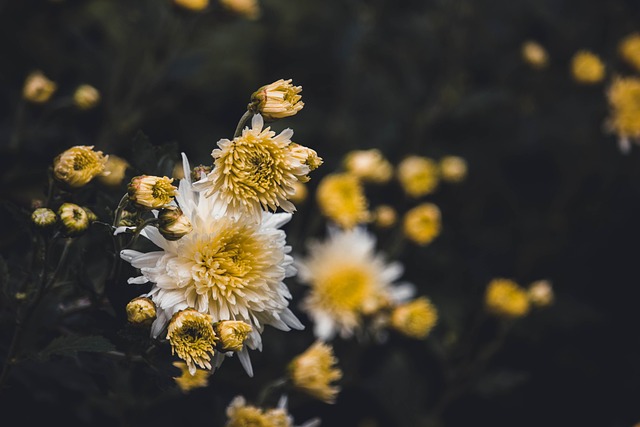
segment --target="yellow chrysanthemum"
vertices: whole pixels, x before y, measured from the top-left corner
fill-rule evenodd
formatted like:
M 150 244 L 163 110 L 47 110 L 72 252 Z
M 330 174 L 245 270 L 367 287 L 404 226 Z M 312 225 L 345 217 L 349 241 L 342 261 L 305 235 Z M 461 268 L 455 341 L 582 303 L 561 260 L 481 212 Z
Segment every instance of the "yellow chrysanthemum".
M 127 168 L 131 165 L 124 159 L 115 155 L 109 155 L 104 169 L 102 173 L 95 178 L 105 185 L 110 186 L 119 186 L 124 180 Z
M 92 146 L 75 146 L 66 150 L 54 159 L 53 169 L 54 177 L 58 180 L 74 188 L 80 187 L 85 185 L 104 171 L 109 156 L 103 155 L 102 151 L 94 151 Z
M 594 84 L 602 81 L 605 75 L 605 66 L 599 57 L 593 53 L 585 50 L 583 50 L 576 53 L 573 57 L 571 63 L 571 70 L 574 80 L 579 83 L 588 84 Z
M 621 40 L 618 47 L 618 51 L 623 60 L 633 67 L 638 71 L 640 71 L 640 33 L 634 33 L 627 36 Z
M 357 227 L 349 230 L 330 229 L 329 238 L 323 242 L 310 242 L 309 247 L 309 254 L 307 258 L 298 261 L 300 281 L 310 286 L 310 290 L 303 302 L 302 307 L 314 321 L 314 332 L 318 338 L 326 340 L 332 338 L 337 331 L 344 338 L 350 337 L 356 329 L 362 325 L 364 315 L 372 314 L 389 302 L 392 297 L 392 282 L 399 278 L 402 273 L 402 266 L 398 263 L 386 263 L 382 256 L 375 253 L 375 237 L 362 228 Z
M 316 199 L 322 214 L 343 228 L 349 229 L 366 222 L 370 221 L 370 214 L 368 210 L 368 202 L 364 193 L 364 189 L 359 179 L 352 175 L 347 173 L 336 173 L 325 176 L 319 183 L 316 193 Z
M 531 304 L 536 307 L 546 307 L 552 304 L 554 300 L 554 294 L 551 282 L 547 280 L 539 280 L 530 284 L 527 290 L 528 297 Z
M 145 175 L 133 177 L 128 186 L 128 192 L 129 200 L 138 207 L 144 209 L 156 209 L 165 207 L 171 203 L 176 194 L 177 188 L 172 185 L 173 178 Z
M 371 149 L 367 150 L 357 150 L 349 152 L 345 157 L 344 164 L 346 171 L 366 182 L 379 183 L 384 183 L 389 181 L 393 175 L 393 167 L 389 161 L 383 156 L 381 151 L 377 149 Z
M 207 8 L 209 4 L 209 0 L 173 0 L 175 5 L 189 10 L 196 11 L 201 11 Z
M 430 243 L 440 234 L 441 228 L 441 215 L 440 210 L 435 204 L 429 203 L 423 203 L 407 211 L 404 217 L 403 224 L 403 230 L 406 237 L 410 240 L 420 245 L 426 245 Z
M 440 175 L 443 181 L 455 183 L 462 182 L 466 178 L 467 172 L 467 163 L 464 158 L 457 156 L 444 156 L 440 161 L 439 165 L 440 171 Z
M 176 383 L 183 393 L 187 393 L 193 389 L 207 387 L 211 373 L 212 372 L 208 370 L 196 369 L 196 372 L 193 374 L 189 372 L 189 368 L 186 363 L 179 361 L 175 361 L 172 365 L 181 370 L 181 375 L 178 377 L 173 377 Z
M 259 4 L 257 0 L 220 0 L 220 4 L 226 9 L 238 15 L 250 20 L 257 20 L 260 16 L 260 8 Z
M 399 305 L 394 308 L 391 314 L 390 321 L 391 326 L 396 330 L 407 336 L 418 339 L 422 339 L 428 336 L 431 331 L 436 324 L 438 319 L 438 313 L 436 308 L 427 297 L 420 297 L 410 302 Z
M 277 408 L 265 410 L 255 406 L 248 405 L 243 396 L 238 396 L 232 400 L 226 411 L 228 419 L 225 427 L 293 427 L 293 420 L 284 408 Z
M 252 120 L 252 128 L 245 128 L 240 136 L 231 140 L 223 139 L 218 142 L 218 148 L 212 151 L 215 167 L 206 177 L 193 185 L 197 191 L 203 191 L 206 197 L 214 197 L 214 213 L 219 214 L 226 214 L 236 217 L 249 215 L 258 221 L 263 210 L 275 210 L 279 207 L 288 212 L 295 212 L 295 206 L 288 200 L 295 191 L 294 185 L 295 181 L 305 181 L 311 169 L 308 160 L 316 151 L 291 143 L 292 129 L 287 129 L 277 135 L 268 127 L 263 130 L 264 122 L 260 114 L 255 114 Z
M 78 87 L 74 92 L 73 97 L 74 105 L 78 108 L 83 110 L 87 110 L 92 108 L 96 106 L 99 102 L 101 97 L 99 92 L 96 88 L 92 86 L 87 84 L 83 84 Z
M 532 67 L 538 69 L 545 68 L 548 64 L 549 60 L 547 52 L 538 42 L 532 41 L 527 41 L 522 44 L 521 50 L 521 54 L 524 61 Z
M 302 90 L 302 86 L 294 86 L 291 79 L 286 80 L 281 79 L 268 85 L 263 86 L 253 93 L 248 109 L 253 112 L 261 114 L 266 120 L 273 120 L 292 116 L 298 113 L 304 106 L 301 95 L 299 95 Z M 245 4 L 250 5 L 255 3 L 257 8 L 257 3 L 253 0 L 221 0 L 230 3 L 235 3 L 239 5 Z
M 203 369 L 212 369 L 210 361 L 214 353 L 216 336 L 212 326 L 212 317 L 193 309 L 189 308 L 175 313 L 169 323 L 167 334 L 167 339 L 170 343 L 172 348 L 172 354 L 175 354 L 187 363 L 190 374 L 194 375 L 196 371 L 196 365 Z
M 618 135 L 621 147 L 626 152 L 630 147 L 630 140 L 636 141 L 640 140 L 640 78 L 634 77 L 628 77 L 626 78 L 615 78 L 608 90 L 608 100 L 610 107 L 610 115 L 607 121 L 607 127 Z
M 508 318 L 518 318 L 524 316 L 529 312 L 530 306 L 527 291 L 510 279 L 496 278 L 491 281 L 486 289 L 485 298 L 485 305 L 488 311 L 496 316 Z
M 406 194 L 412 197 L 416 198 L 430 194 L 436 189 L 439 183 L 439 171 L 437 163 L 430 158 L 413 155 L 407 157 L 400 162 L 397 169 L 397 176 L 400 183 Z
M 331 346 L 320 341 L 317 341 L 303 353 L 295 357 L 288 365 L 288 373 L 294 386 L 300 390 L 314 397 L 327 403 L 335 403 L 336 398 L 341 388 L 331 384 L 342 377 L 342 371 L 336 367 L 338 361 L 334 354 Z
M 156 318 L 157 314 L 155 305 L 151 299 L 146 297 L 136 297 L 129 302 L 126 307 L 127 318 L 129 322 L 135 325 L 146 326 L 150 326 Z
M 247 323 L 242 321 L 224 320 L 214 323 L 213 328 L 218 338 L 221 350 L 225 352 L 230 351 L 238 352 L 242 350 L 245 341 L 249 336 L 253 328 Z
M 57 89 L 57 84 L 49 79 L 40 71 L 34 71 L 28 75 L 24 83 L 22 95 L 25 100 L 38 104 L 46 103 Z

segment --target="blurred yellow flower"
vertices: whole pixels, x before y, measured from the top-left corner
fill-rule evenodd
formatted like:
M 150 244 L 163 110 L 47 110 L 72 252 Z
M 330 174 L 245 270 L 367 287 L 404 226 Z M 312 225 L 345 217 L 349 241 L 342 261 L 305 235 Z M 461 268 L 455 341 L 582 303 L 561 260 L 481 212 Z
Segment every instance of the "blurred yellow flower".
M 252 20 L 257 20 L 260 16 L 260 8 L 259 4 L 257 0 L 220 0 L 220 4 L 226 9 L 247 19 Z
M 23 98 L 28 101 L 39 104 L 46 103 L 57 89 L 57 84 L 49 79 L 40 71 L 34 71 L 28 75 L 24 83 L 22 94 Z
M 304 106 L 301 95 L 298 94 L 302 91 L 302 86 L 295 86 L 291 84 L 292 79 L 285 80 L 281 79 L 268 85 L 260 87 L 257 91 L 252 94 L 251 101 L 248 107 L 249 110 L 260 114 L 267 120 L 273 120 L 292 116 L 298 113 Z M 256 3 L 251 0 L 226 0 L 231 4 Z
M 79 109 L 86 110 L 90 109 L 96 106 L 100 100 L 100 92 L 96 88 L 92 86 L 87 84 L 83 84 L 78 87 L 75 91 L 73 95 L 73 99 L 74 103 Z
M 232 401 L 227 408 L 226 412 L 228 419 L 224 427 L 293 427 L 293 420 L 284 408 L 277 408 L 265 410 L 252 405 L 248 405 L 243 396 L 237 396 Z
M 548 64 L 549 60 L 547 52 L 538 42 L 533 41 L 529 40 L 524 42 L 521 47 L 521 54 L 524 61 L 532 67 L 538 69 L 545 68 Z
M 156 318 L 156 306 L 150 298 L 141 296 L 133 299 L 126 305 L 126 310 L 128 322 L 135 325 L 146 326 L 150 326 Z
M 175 361 L 172 365 L 181 370 L 181 375 L 178 377 L 173 377 L 177 385 L 178 385 L 182 392 L 186 393 L 194 389 L 208 386 L 209 378 L 211 374 L 211 371 L 199 369 L 196 369 L 195 374 L 191 374 L 187 364 L 181 361 Z
M 110 186 L 117 186 L 121 184 L 125 177 L 126 171 L 130 164 L 124 159 L 115 155 L 109 155 L 103 172 L 97 176 L 98 180 L 105 185 Z
M 436 189 L 439 183 L 439 170 L 436 162 L 429 158 L 415 155 L 411 155 L 403 159 L 398 166 L 397 171 L 397 177 L 405 193 L 410 196 L 416 198 L 430 194 Z
M 335 403 L 336 398 L 341 388 L 331 384 L 342 377 L 342 371 L 336 366 L 338 361 L 333 352 L 333 348 L 329 345 L 321 341 L 317 341 L 304 352 L 296 357 L 288 364 L 288 373 L 294 386 L 298 389 L 314 397 L 327 403 Z
M 640 78 L 634 77 L 616 77 L 609 87 L 607 93 L 610 110 L 610 115 L 606 123 L 607 127 L 618 135 L 618 137 L 621 149 L 626 152 L 630 149 L 630 140 L 636 141 L 640 140 Z
M 467 172 L 467 164 L 464 158 L 457 156 L 446 156 L 441 159 L 439 164 L 440 170 L 440 176 L 443 181 L 457 183 L 462 181 L 466 178 Z
M 202 369 L 213 369 L 210 362 L 214 352 L 216 336 L 213 330 L 211 316 L 190 308 L 188 308 L 177 312 L 173 315 L 169 323 L 167 331 L 167 339 L 170 343 L 172 348 L 172 354 L 177 354 L 180 358 L 186 362 L 190 374 L 195 376 L 196 370 L 196 365 Z
M 58 180 L 74 188 L 84 186 L 94 178 L 102 173 L 105 169 L 109 156 L 103 155 L 102 151 L 94 151 L 92 146 L 75 146 L 66 150 L 54 159 L 53 168 L 54 177 Z
M 375 225 L 380 228 L 388 228 L 392 226 L 396 223 L 397 219 L 397 213 L 395 209 L 391 206 L 387 205 L 378 205 L 374 210 L 372 216 Z
M 588 84 L 594 84 L 602 81 L 605 76 L 605 66 L 599 57 L 593 53 L 585 50 L 583 50 L 578 52 L 573 56 L 571 64 L 571 70 L 574 80 L 579 83 Z
M 300 204 L 306 200 L 308 196 L 308 190 L 305 184 L 299 181 L 296 181 L 293 186 L 294 188 L 294 193 L 290 196 L 290 200 L 295 204 Z
M 529 312 L 530 306 L 527 291 L 511 280 L 502 278 L 496 278 L 491 281 L 486 289 L 485 298 L 485 305 L 488 312 L 499 317 L 512 318 L 517 318 L 525 316 Z
M 353 175 L 346 173 L 334 173 L 326 176 L 321 180 L 317 188 L 316 197 L 320 210 L 322 214 L 343 228 L 348 229 L 352 228 L 359 224 L 365 223 L 370 220 L 370 213 L 368 210 L 368 201 L 365 195 L 362 183 Z
M 438 313 L 436 308 L 427 297 L 420 297 L 412 301 L 396 306 L 391 313 L 390 324 L 396 330 L 407 336 L 418 339 L 426 338 L 436 324 L 438 319 Z
M 551 282 L 547 280 L 540 280 L 534 282 L 530 284 L 527 290 L 529 300 L 532 305 L 536 307 L 544 307 L 548 306 L 552 304 L 554 300 L 554 294 Z
M 640 71 L 640 33 L 634 33 L 627 36 L 621 40 L 618 47 L 618 51 L 623 60 L 636 69 L 636 71 Z
M 175 5 L 189 10 L 196 11 L 201 11 L 207 8 L 209 4 L 209 0 L 173 0 Z
M 144 175 L 133 177 L 128 186 L 128 194 L 130 201 L 138 207 L 145 209 L 157 209 L 167 206 L 173 199 L 178 189 L 172 185 L 173 178 Z
M 404 217 L 403 224 L 403 230 L 406 237 L 410 240 L 420 245 L 426 245 L 430 243 L 440 234 L 441 228 L 441 214 L 440 210 L 435 204 L 429 203 L 423 203 L 407 211 Z
M 345 170 L 365 182 L 380 183 L 388 182 L 393 177 L 393 167 L 389 161 L 383 156 L 381 151 L 377 149 L 371 149 L 367 150 L 355 150 L 348 153 L 344 159 Z

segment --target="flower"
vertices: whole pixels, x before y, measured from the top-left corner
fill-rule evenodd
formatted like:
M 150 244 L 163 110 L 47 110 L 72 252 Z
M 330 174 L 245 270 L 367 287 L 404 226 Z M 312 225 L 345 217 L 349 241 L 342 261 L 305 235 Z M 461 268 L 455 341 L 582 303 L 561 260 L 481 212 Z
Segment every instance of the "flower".
M 34 71 L 27 76 L 23 88 L 22 95 L 25 100 L 35 103 L 40 104 L 46 103 L 57 89 L 57 84 L 49 79 L 40 71 Z
M 46 208 L 36 208 L 32 213 L 31 217 L 32 221 L 35 225 L 39 227 L 44 228 L 48 227 L 56 223 L 57 219 L 57 215 L 53 210 Z
M 252 330 L 252 326 L 242 321 L 224 320 L 214 323 L 213 327 L 220 343 L 221 351 L 232 351 L 237 352 L 242 350 L 245 341 L 248 337 Z
M 264 122 L 262 116 L 255 114 L 252 120 L 252 127 L 243 129 L 241 136 L 235 138 L 231 141 L 227 139 L 218 140 L 218 149 L 214 149 L 211 154 L 214 159 L 214 169 L 204 178 L 194 184 L 197 191 L 204 191 L 206 198 L 214 195 L 213 212 L 218 215 L 243 216 L 248 215 L 259 221 L 262 210 L 275 210 L 280 207 L 287 212 L 295 212 L 295 206 L 288 200 L 295 191 L 294 183 L 300 180 L 305 180 L 311 169 L 306 160 L 310 153 L 305 150 L 301 152 L 297 145 L 293 145 L 290 139 L 293 134 L 292 129 L 287 129 L 277 135 L 268 127 L 263 130 Z
M 305 351 L 294 358 L 288 365 L 288 373 L 294 386 L 298 389 L 310 395 L 327 403 L 335 403 L 336 397 L 340 390 L 339 386 L 332 386 L 331 383 L 338 380 L 342 377 L 342 371 L 336 367 L 338 361 L 333 352 L 333 348 L 329 345 L 321 341 L 317 341 Z
M 382 228 L 388 228 L 392 226 L 396 223 L 397 219 L 397 215 L 396 211 L 392 206 L 386 205 L 380 205 L 375 208 L 372 216 L 374 222 L 377 227 Z
M 80 187 L 85 185 L 104 171 L 109 156 L 103 155 L 102 151 L 93 151 L 94 146 L 75 146 L 66 150 L 55 158 L 53 164 L 53 172 L 56 179 L 74 188 Z
M 156 318 L 156 306 L 150 298 L 144 297 L 136 297 L 129 302 L 126 307 L 127 318 L 129 323 L 141 326 L 150 326 Z
M 260 16 L 260 11 L 259 4 L 257 0 L 220 0 L 220 4 L 226 9 L 243 17 L 250 20 L 257 20 Z
M 441 159 L 439 163 L 440 175 L 443 181 L 449 182 L 456 183 L 460 182 L 464 180 L 467 174 L 467 164 L 464 158 L 457 156 L 446 156 Z
M 189 372 L 189 368 L 186 363 L 179 361 L 175 361 L 172 365 L 181 370 L 181 375 L 178 377 L 173 377 L 176 383 L 182 392 L 186 393 L 196 388 L 200 388 L 208 386 L 208 383 L 211 372 L 207 370 L 196 369 L 196 371 L 193 375 Z
M 623 78 L 619 77 L 614 79 L 607 92 L 608 100 L 610 108 L 610 116 L 607 120 L 606 125 L 609 130 L 615 132 L 618 136 L 620 148 L 623 152 L 627 152 L 630 148 L 630 140 L 640 141 L 640 78 L 634 77 Z
M 144 209 L 155 209 L 168 206 L 173 200 L 177 190 L 172 184 L 173 178 L 144 175 L 133 177 L 128 187 L 129 200 L 138 207 Z
M 353 175 L 366 182 L 379 183 L 386 183 L 393 177 L 393 168 L 387 159 L 386 160 L 379 149 L 370 149 L 368 150 L 357 150 L 349 152 L 345 157 L 344 164 L 347 171 Z
M 423 203 L 406 212 L 403 222 L 403 230 L 406 237 L 419 245 L 426 245 L 430 243 L 440 234 L 441 228 L 441 215 L 440 210 L 435 204 L 429 203 Z
M 193 11 L 201 11 L 207 8 L 209 4 L 209 0 L 173 0 L 174 4 L 185 9 Z
M 579 83 L 588 84 L 593 84 L 602 81 L 605 75 L 605 67 L 600 58 L 593 53 L 585 50 L 583 50 L 576 53 L 573 57 L 571 63 L 571 70 L 574 80 Z
M 410 196 L 416 198 L 430 194 L 436 189 L 439 183 L 438 166 L 432 159 L 426 157 L 411 155 L 402 160 L 398 166 L 397 171 L 397 177 L 405 193 Z
M 355 226 L 366 222 L 370 220 L 370 214 L 368 210 L 368 202 L 365 196 L 362 184 L 355 176 L 347 173 L 334 173 L 325 176 L 320 182 L 317 188 L 316 197 L 321 213 L 337 224 L 342 228 L 349 229 Z
M 551 282 L 547 280 L 539 280 L 530 284 L 527 290 L 529 301 L 533 306 L 538 307 L 546 307 L 552 304 L 554 299 L 554 294 Z
M 485 298 L 485 305 L 488 311 L 496 316 L 508 318 L 518 318 L 527 314 L 529 310 L 529 300 L 526 290 L 522 289 L 518 284 L 511 280 L 502 278 L 496 278 L 491 281 L 486 289 Z
M 213 207 L 217 202 L 215 197 L 206 197 L 201 193 L 194 191 L 190 178 L 188 161 L 183 154 L 185 178 L 180 181 L 176 201 L 193 226 L 193 230 L 178 241 L 170 241 L 163 237 L 155 227 L 145 227 L 140 234 L 155 243 L 161 250 L 144 253 L 128 249 L 121 251 L 121 257 L 140 270 L 141 276 L 129 279 L 130 283 L 154 282 L 148 295 L 158 307 L 158 316 L 151 329 L 152 336 L 157 337 L 172 315 L 182 309 L 193 308 L 212 317 L 213 322 L 224 320 L 241 320 L 253 327 L 244 347 L 237 355 L 250 376 L 252 372 L 247 348 L 262 349 L 261 333 L 267 324 L 282 330 L 303 329 L 302 325 L 287 306 L 291 295 L 283 280 L 296 273 L 284 231 L 278 229 L 291 219 L 291 214 L 263 212 L 261 221 L 257 222 L 245 216 L 233 217 L 216 213 Z
M 268 85 L 263 86 L 253 93 L 248 108 L 252 112 L 261 114 L 267 120 L 273 120 L 292 116 L 298 113 L 304 106 L 304 102 L 302 102 L 299 94 L 302 90 L 302 86 L 295 86 L 291 84 L 292 79 L 285 80 L 281 79 Z M 225 0 L 229 3 L 252 3 L 252 0 Z
M 168 206 L 165 208 L 161 209 L 158 215 L 158 229 L 164 238 L 171 241 L 180 239 L 187 234 L 192 231 L 193 227 L 187 216 L 185 216 L 180 208 L 176 206 Z
M 96 176 L 98 180 L 105 185 L 110 186 L 119 186 L 124 179 L 127 168 L 131 165 L 124 159 L 112 154 L 110 154 L 105 165 L 103 172 Z
M 272 409 L 264 410 L 256 406 L 248 405 L 244 397 L 238 395 L 232 401 L 227 408 L 226 412 L 228 419 L 224 427 L 293 427 L 293 419 L 287 412 L 285 408 L 281 407 Z
M 78 236 L 87 230 L 90 224 L 88 216 L 85 210 L 81 207 L 72 203 L 63 203 L 58 210 L 58 215 L 60 219 L 60 223 L 64 234 L 69 237 L 73 237 Z
M 305 184 L 299 181 L 296 181 L 293 186 L 294 188 L 294 193 L 290 197 L 291 202 L 298 204 L 302 203 L 307 199 L 308 195 L 308 190 Z
M 73 99 L 74 103 L 79 109 L 86 110 L 90 109 L 96 106 L 100 100 L 100 92 L 94 87 L 87 84 L 83 84 L 77 87 L 73 95 Z
M 307 257 L 297 261 L 299 272 L 298 276 L 301 282 L 311 287 L 302 303 L 302 307 L 314 322 L 314 332 L 317 337 L 324 340 L 331 339 L 338 332 L 343 339 L 352 336 L 355 330 L 362 326 L 364 316 L 373 313 L 390 302 L 394 297 L 393 282 L 400 277 L 403 271 L 401 264 L 397 262 L 387 263 L 381 255 L 374 252 L 376 241 L 374 236 L 360 226 L 349 230 L 343 230 L 331 227 L 328 238 L 323 242 L 311 241 L 308 246 L 309 252 Z
M 172 317 L 168 325 L 167 336 L 172 348 L 172 354 L 176 354 L 187 363 L 190 375 L 195 375 L 196 369 L 196 365 L 202 369 L 212 370 L 210 362 L 214 352 L 216 336 L 212 326 L 212 317 L 209 315 L 190 308 L 176 312 Z
M 407 336 L 418 339 L 423 339 L 428 335 L 436 324 L 438 319 L 438 315 L 437 310 L 428 298 L 424 297 L 420 297 L 412 301 L 395 306 L 391 314 L 390 323 L 393 328 Z
M 545 49 L 538 43 L 530 40 L 523 43 L 521 49 L 521 53 L 522 57 L 527 64 L 534 68 L 539 69 L 545 68 L 549 64 L 548 55 Z
M 636 69 L 636 71 L 640 71 L 640 33 L 632 33 L 621 40 L 618 46 L 618 52 L 621 57 L 625 61 L 630 65 Z

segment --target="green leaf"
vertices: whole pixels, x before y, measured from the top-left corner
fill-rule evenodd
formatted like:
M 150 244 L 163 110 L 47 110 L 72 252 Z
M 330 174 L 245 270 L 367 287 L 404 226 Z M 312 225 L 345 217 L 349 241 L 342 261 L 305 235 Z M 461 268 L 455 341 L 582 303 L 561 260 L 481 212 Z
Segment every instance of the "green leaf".
M 43 361 L 48 360 L 52 355 L 70 356 L 74 356 L 79 352 L 106 352 L 115 350 L 115 346 L 108 340 L 101 336 L 85 336 L 68 335 L 58 337 L 52 340 L 46 348 L 41 351 L 36 355 L 36 359 Z

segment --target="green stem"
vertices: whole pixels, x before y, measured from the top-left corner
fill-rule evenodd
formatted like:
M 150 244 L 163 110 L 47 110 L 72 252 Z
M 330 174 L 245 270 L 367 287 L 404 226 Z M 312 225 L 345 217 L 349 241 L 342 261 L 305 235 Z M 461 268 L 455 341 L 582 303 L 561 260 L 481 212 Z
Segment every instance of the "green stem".
M 247 110 L 243 115 L 238 123 L 238 124 L 234 133 L 234 138 L 240 136 L 245 124 L 254 114 L 251 110 Z
M 142 231 L 146 226 L 157 223 L 159 220 L 156 218 L 151 218 L 146 220 L 135 228 L 134 234 L 131 240 L 127 246 L 125 248 L 129 248 L 133 246 Z
M 267 401 L 267 397 L 275 391 L 285 386 L 289 381 L 285 378 L 279 378 L 265 385 L 258 395 L 256 404 L 259 406 L 263 406 Z

